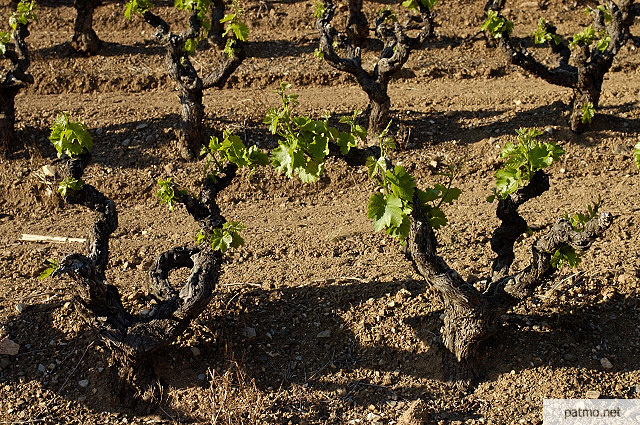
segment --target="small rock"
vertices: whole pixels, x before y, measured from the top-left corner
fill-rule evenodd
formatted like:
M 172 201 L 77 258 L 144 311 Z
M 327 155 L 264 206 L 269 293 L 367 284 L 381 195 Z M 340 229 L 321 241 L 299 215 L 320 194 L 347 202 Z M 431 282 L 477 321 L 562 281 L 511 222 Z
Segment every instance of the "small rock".
M 82 395 L 78 397 L 77 400 L 77 401 L 81 403 L 86 401 L 86 396 L 82 396 Z
M 586 392 L 585 397 L 587 399 L 597 399 L 599 398 L 601 394 L 599 391 L 595 390 L 590 390 Z
M 255 328 L 251 327 L 245 327 L 243 331 L 243 336 L 248 339 L 252 339 L 256 337 L 257 335 Z
M 577 356 L 570 353 L 566 353 L 563 357 L 566 361 L 574 362 L 577 361 Z
M 103 127 L 99 127 L 96 131 L 97 136 L 98 135 L 102 135 L 104 133 L 104 129 Z
M 0 358 L 0 371 L 4 370 L 5 369 L 11 365 L 11 361 L 8 358 L 4 357 L 2 358 Z
M 47 370 L 46 369 L 45 365 L 41 364 L 39 364 L 38 367 L 38 371 L 43 373 Z
M 87 388 L 89 385 L 89 380 L 87 379 L 83 379 L 78 382 L 78 385 L 82 388 Z
M 44 165 L 41 169 L 42 172 L 44 176 L 49 177 L 55 177 L 56 173 L 56 167 L 48 164 L 49 165 Z
M 327 329 L 327 330 L 322 331 L 317 334 L 317 338 L 328 338 L 332 335 L 331 334 L 330 330 Z
M 376 422 L 380 420 L 381 418 L 381 416 L 373 412 L 371 412 L 367 415 L 366 419 L 367 421 L 372 422 Z
M 548 135 L 549 135 L 553 134 L 554 130 L 554 128 L 552 127 L 546 127 L 544 130 L 544 132 Z
M 522 103 L 522 101 L 520 100 L 515 100 L 514 103 L 516 106 L 520 106 Z
M 528 1 L 520 4 L 520 7 L 523 8 L 529 8 L 538 9 L 539 7 L 539 5 L 537 1 Z
M 194 357 L 198 357 L 201 353 L 201 352 L 197 347 L 193 346 L 191 348 L 192 353 Z
M 446 111 L 444 114 L 445 117 L 454 117 L 456 115 L 456 111 Z
M 16 304 L 16 309 L 19 313 L 23 313 L 24 310 L 28 307 L 27 304 L 20 302 Z
M 19 351 L 20 347 L 21 346 L 8 338 L 5 338 L 0 341 L 0 355 L 4 354 L 5 355 L 17 355 Z
M 613 153 L 616 155 L 626 155 L 630 154 L 631 150 L 631 148 L 621 144 L 617 144 L 613 149 Z
M 138 130 L 141 130 L 146 128 L 148 127 L 148 123 L 141 123 L 136 126 L 137 131 Z
M 121 144 L 123 145 L 121 146 L 125 146 L 125 147 L 130 145 L 131 141 L 131 140 L 127 138 L 128 139 L 123 140 Z
M 608 358 L 604 357 L 600 359 L 600 362 L 603 368 L 608 369 L 612 369 L 613 367 L 613 365 Z
M 199 374 L 198 377 L 199 380 L 205 380 L 206 378 L 206 374 L 202 373 L 203 374 Z

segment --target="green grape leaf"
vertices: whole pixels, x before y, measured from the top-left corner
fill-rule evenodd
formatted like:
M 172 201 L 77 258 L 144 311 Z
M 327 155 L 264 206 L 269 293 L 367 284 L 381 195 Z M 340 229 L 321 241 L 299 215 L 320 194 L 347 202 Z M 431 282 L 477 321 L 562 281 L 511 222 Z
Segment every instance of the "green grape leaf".
M 280 144 L 279 146 L 271 151 L 271 163 L 276 169 L 279 173 L 283 173 L 289 178 L 293 178 L 294 162 L 294 151 L 291 147 L 284 144 Z
M 157 191 L 156 195 L 160 200 L 161 203 L 168 205 L 170 211 L 172 211 L 175 204 L 175 195 L 174 184 L 170 178 L 164 180 L 159 178 L 157 182 L 159 186 L 159 190 Z
M 431 227 L 435 230 L 437 230 L 446 225 L 448 221 L 444 213 L 441 209 L 436 207 L 432 207 L 427 205 L 425 208 L 425 213 L 429 221 Z
M 496 192 L 499 197 L 504 198 L 508 195 L 515 192 L 519 187 L 519 180 L 517 174 L 517 170 L 510 170 L 500 169 L 495 172 L 496 182 Z
M 0 31 L 0 56 L 4 56 L 5 55 L 7 50 L 7 46 L 10 42 L 11 38 L 9 33 Z
M 593 103 L 589 102 L 587 102 L 582 108 L 582 118 L 581 120 L 583 124 L 589 124 L 592 122 L 593 118 L 595 115 L 595 109 Z
M 154 6 L 152 2 L 148 0 L 130 0 L 126 3 L 124 15 L 127 19 L 131 20 L 133 15 L 139 14 L 141 15 L 153 8 Z
M 374 221 L 374 229 L 376 232 L 389 227 L 400 227 L 403 221 L 403 205 L 402 200 L 395 195 L 391 194 L 386 196 L 381 193 L 376 193 L 371 196 L 368 204 L 367 217 Z
M 638 142 L 634 147 L 634 157 L 636 165 L 640 170 L 640 142 Z
M 55 148 L 59 158 L 65 155 L 69 157 L 74 157 L 86 152 L 91 152 L 93 146 L 93 142 L 90 134 L 86 126 L 79 122 L 70 121 L 69 115 L 65 113 L 60 113 L 56 119 L 50 133 L 49 139 Z
M 45 279 L 50 276 L 58 269 L 59 265 L 57 261 L 51 259 L 47 259 L 46 261 L 45 259 L 45 264 L 47 267 L 40 273 L 39 278 L 41 279 Z
M 507 35 L 511 34 L 514 25 L 513 22 L 508 20 L 500 15 L 497 11 L 491 10 L 486 12 L 487 18 L 483 23 L 481 27 L 482 31 L 488 31 L 495 39 L 502 38 L 506 33 Z
M 324 162 L 311 159 L 305 162 L 304 166 L 298 166 L 295 170 L 300 179 L 305 183 L 315 183 L 323 172 L 324 170 Z
M 59 194 L 63 197 L 66 197 L 70 191 L 78 191 L 83 189 L 85 182 L 81 179 L 77 179 L 73 177 L 66 177 L 63 181 L 59 182 L 58 189 Z
M 391 192 L 400 199 L 402 199 L 406 202 L 411 202 L 416 186 L 414 178 L 401 166 L 395 166 L 392 173 L 391 170 L 387 171 L 387 179 Z
M 574 248 L 568 245 L 563 245 L 560 249 L 556 250 L 552 255 L 550 261 L 552 267 L 556 269 L 560 269 L 565 264 L 571 267 L 577 267 L 581 260 L 580 256 L 577 253 Z

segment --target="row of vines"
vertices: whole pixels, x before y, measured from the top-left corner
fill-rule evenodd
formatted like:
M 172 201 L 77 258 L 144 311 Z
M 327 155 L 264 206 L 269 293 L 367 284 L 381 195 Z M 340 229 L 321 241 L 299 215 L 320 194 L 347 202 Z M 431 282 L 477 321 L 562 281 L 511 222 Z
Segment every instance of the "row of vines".
M 203 91 L 212 87 L 223 88 L 228 79 L 242 63 L 250 36 L 241 4 L 207 0 L 176 0 L 175 7 L 188 13 L 187 31 L 176 34 L 148 0 L 130 0 L 125 7 L 126 19 L 141 19 L 153 29 L 155 41 L 166 49 L 167 71 L 176 85 L 182 110 L 176 138 L 179 156 L 188 161 L 201 161 L 203 170 L 196 183 L 201 192 L 190 193 L 171 177 L 159 180 L 158 198 L 172 210 L 181 204 L 197 224 L 194 246 L 179 246 L 158 254 L 148 273 L 148 292 L 156 301 L 152 310 L 144 313 L 126 310 L 119 289 L 108 282 L 109 240 L 119 223 L 116 205 L 108 196 L 82 179 L 92 157 L 93 141 L 88 128 L 67 114 L 60 114 L 51 128 L 50 140 L 59 156 L 47 168 L 53 188 L 66 204 L 83 206 L 96 214 L 85 254 L 75 253 L 51 262 L 43 277 L 68 275 L 86 290 L 85 306 L 95 318 L 117 374 L 118 391 L 133 394 L 137 400 L 153 401 L 161 393 L 150 359 L 173 342 L 208 305 L 217 285 L 224 252 L 244 244 L 241 234 L 245 224 L 225 219 L 216 196 L 236 179 L 240 170 L 273 167 L 288 178 L 313 185 L 324 172 L 327 158 L 334 157 L 352 167 L 365 167 L 376 189 L 370 197 L 366 211 L 375 231 L 383 231 L 406 247 L 410 259 L 426 283 L 440 294 L 446 306 L 441 331 L 442 342 L 454 363 L 453 379 L 464 386 L 473 379 L 472 368 L 477 345 L 498 328 L 499 317 L 529 296 L 563 266 L 577 266 L 581 255 L 613 222 L 612 214 L 600 211 L 600 203 L 586 206 L 586 211 L 562 217 L 532 243 L 530 265 L 513 271 L 514 245 L 523 233 L 533 232 L 517 208 L 551 190 L 547 168 L 561 157 L 563 149 L 554 142 L 544 140 L 541 130 L 521 128 L 517 133 L 517 143 L 508 143 L 501 149 L 502 167 L 495 173 L 495 186 L 487 201 L 494 204 L 500 224 L 493 232 L 490 245 L 496 256 L 480 290 L 438 256 L 438 230 L 447 225 L 446 208 L 462 194 L 454 185 L 459 168 L 453 163 L 431 187 L 417 187 L 416 180 L 402 165 L 392 163 L 390 152 L 395 148 L 388 89 L 390 78 L 404 67 L 411 53 L 424 47 L 433 36 L 435 0 L 408 0 L 402 3 L 409 17 L 404 25 L 391 8 L 382 9 L 375 19 L 374 32 L 383 47 L 371 71 L 362 65 L 362 44 L 371 31 L 359 0 L 349 1 L 349 20 L 343 32 L 333 25 L 337 7 L 331 0 L 317 3 L 315 15 L 318 40 L 317 57 L 336 69 L 351 74 L 370 99 L 365 114 L 357 111 L 333 121 L 329 115 L 316 118 L 297 114 L 298 98 L 285 82 L 275 91 L 281 106 L 268 110 L 263 123 L 279 145 L 267 152 L 224 129 L 218 136 L 205 135 Z M 568 39 L 557 34 L 555 25 L 541 18 L 533 36 L 535 44 L 547 45 L 558 61 L 554 68 L 539 60 L 511 36 L 514 24 L 502 15 L 504 1 L 488 1 L 481 28 L 488 42 L 504 53 L 509 62 L 542 79 L 573 90 L 569 127 L 575 132 L 584 132 L 597 111 L 603 80 L 621 47 L 634 40 L 629 30 L 640 11 L 634 0 L 609 1 L 588 11 L 593 17 L 593 24 Z M 29 73 L 28 25 L 37 19 L 37 2 L 22 0 L 9 20 L 10 31 L 0 33 L 0 54 L 9 65 L 0 82 L 0 146 L 4 155 L 14 141 L 15 95 L 35 80 Z M 78 14 L 72 46 L 81 54 L 96 54 L 101 43 L 91 26 L 91 16 L 98 3 L 92 0 L 74 1 Z M 203 48 L 219 48 L 227 57 L 218 67 L 203 74 L 192 65 L 191 57 Z M 171 285 L 167 276 L 178 268 L 191 268 L 191 274 L 180 289 Z M 640 168 L 640 143 L 636 145 L 635 160 Z M 368 124 L 360 124 L 363 114 Z

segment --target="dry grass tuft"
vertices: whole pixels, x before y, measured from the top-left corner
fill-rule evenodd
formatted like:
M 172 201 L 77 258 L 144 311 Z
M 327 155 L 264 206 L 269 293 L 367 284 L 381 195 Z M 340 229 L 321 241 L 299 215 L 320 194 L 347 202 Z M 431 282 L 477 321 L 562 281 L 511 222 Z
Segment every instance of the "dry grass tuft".
M 254 379 L 248 379 L 246 373 L 235 360 L 231 360 L 228 367 L 222 374 L 213 369 L 209 369 L 208 374 L 209 383 L 210 419 L 212 424 L 219 424 L 238 425 L 263 423 L 261 419 L 264 413 L 266 405 L 266 399 L 264 395 L 257 387 Z

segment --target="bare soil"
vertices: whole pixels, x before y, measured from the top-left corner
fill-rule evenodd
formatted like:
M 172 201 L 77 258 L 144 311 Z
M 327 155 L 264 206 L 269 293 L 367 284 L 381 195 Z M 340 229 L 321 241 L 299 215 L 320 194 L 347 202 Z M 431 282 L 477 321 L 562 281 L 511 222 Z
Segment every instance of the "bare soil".
M 437 38 L 415 53 L 391 86 L 392 114 L 401 146 L 392 159 L 405 165 L 423 187 L 439 181 L 439 166 L 461 162 L 461 199 L 445 210 L 451 223 L 438 232 L 441 254 L 464 276 L 486 276 L 493 256 L 488 242 L 498 221 L 492 204 L 485 202 L 500 163 L 499 150 L 522 127 L 538 127 L 567 152 L 551 169 L 551 191 L 522 207 L 523 216 L 537 229 L 544 229 L 565 213 L 579 211 L 600 197 L 616 221 L 585 256 L 577 269 L 563 269 L 530 299 L 503 317 L 503 329 L 481 347 L 478 384 L 463 392 L 448 384 L 439 337 L 443 302 L 425 286 L 398 244 L 373 230 L 365 209 L 373 187 L 363 169 L 353 169 L 333 159 L 319 183 L 307 186 L 265 169 L 238 179 L 221 195 L 220 204 L 227 219 L 246 223 L 245 246 L 228 254 L 214 302 L 181 339 L 156 360 L 166 394 L 159 408 L 143 413 L 120 406 L 110 392 L 104 350 L 92 325 L 78 311 L 77 290 L 69 279 L 38 279 L 45 260 L 83 249 L 82 244 L 20 242 L 21 233 L 83 238 L 92 222 L 92 214 L 83 209 L 54 205 L 34 173 L 55 157 L 47 133 L 58 111 L 67 111 L 91 127 L 96 149 L 85 179 L 117 202 L 120 225 L 112 240 L 109 278 L 120 290 L 130 308 L 148 308 L 145 288 L 146 270 L 157 254 L 173 246 L 192 244 L 196 225 L 181 207 L 170 213 L 155 198 L 155 180 L 168 176 L 191 190 L 204 165 L 181 162 L 173 145 L 180 104 L 164 68 L 163 49 L 152 42 L 151 30 L 141 19 L 125 20 L 121 3 L 106 2 L 96 12 L 94 29 L 107 45 L 96 57 L 76 57 L 69 50 L 75 13 L 68 2 L 41 5 L 29 39 L 35 83 L 16 98 L 17 136 L 8 159 L 0 159 L 0 335 L 21 345 L 17 356 L 0 356 L 0 423 L 131 423 L 420 424 L 541 424 L 543 398 L 589 398 L 596 392 L 605 398 L 638 398 L 640 391 L 640 235 L 640 177 L 630 155 L 640 130 L 640 57 L 631 43 L 620 52 L 604 85 L 601 107 L 590 132 L 575 136 L 566 127 L 570 91 L 528 76 L 509 65 L 478 33 L 483 1 L 444 1 L 436 6 Z M 279 105 L 273 89 L 286 80 L 300 96 L 299 112 L 317 117 L 327 110 L 336 118 L 366 106 L 366 97 L 350 76 L 341 74 L 313 56 L 316 41 L 311 2 L 249 2 L 244 3 L 251 32 L 248 57 L 224 89 L 207 91 L 204 101 L 211 135 L 231 127 L 248 142 L 269 149 L 278 143 L 261 122 L 268 108 Z M 532 32 L 541 14 L 555 23 L 562 34 L 574 34 L 587 22 L 581 2 L 553 0 L 508 4 L 519 37 Z M 515 269 L 527 266 L 533 235 L 518 241 Z M 176 29 L 185 24 L 185 16 L 162 3 L 156 8 Z M 218 58 L 216 53 L 202 52 L 195 59 L 203 71 Z M 365 48 L 364 63 L 371 63 L 379 45 L 371 40 Z M 369 20 L 385 2 L 372 2 L 365 5 Z M 3 0 L 2 23 L 11 11 Z

